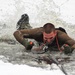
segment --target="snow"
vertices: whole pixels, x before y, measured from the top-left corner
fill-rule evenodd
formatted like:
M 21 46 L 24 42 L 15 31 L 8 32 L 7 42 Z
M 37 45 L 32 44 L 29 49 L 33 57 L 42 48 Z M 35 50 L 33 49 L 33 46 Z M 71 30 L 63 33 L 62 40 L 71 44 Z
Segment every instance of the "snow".
M 61 19 L 67 22 L 68 23 L 75 24 L 75 10 L 74 12 L 75 8 L 74 5 L 75 7 L 75 0 L 53 0 L 58 7 L 59 9 L 59 11 L 61 15 L 60 14 L 60 19 Z
M 4 62 L 0 60 L 0 75 L 65 75 L 59 70 L 48 70 L 40 68 L 32 67 L 31 67 L 27 65 L 14 65 L 10 63 L 4 63 Z
M 61 19 L 67 22 L 68 23 L 75 24 L 75 13 L 74 15 L 75 11 L 74 12 L 75 6 L 74 8 L 75 1 L 73 0 L 61 0 L 63 1 L 57 0 L 45 0 L 47 1 L 43 0 L 9 0 L 11 1 L 7 0 L 0 0 L 0 21 L 1 21 L 0 23 L 3 23 L 8 24 L 9 28 L 11 26 L 15 28 L 15 25 L 16 23 L 19 19 L 22 14 L 26 13 L 28 14 L 30 18 L 30 22 L 32 26 L 37 27 L 35 26 L 39 26 L 47 22 L 50 22 L 55 23 L 56 19 L 60 18 Z
M 68 0 L 70 1 L 66 1 L 68 2 L 66 3 L 60 7 L 60 11 L 61 15 L 60 17 L 65 21 L 68 23 L 71 23 L 75 25 L 75 10 L 74 12 L 75 8 L 75 1 L 73 0 Z

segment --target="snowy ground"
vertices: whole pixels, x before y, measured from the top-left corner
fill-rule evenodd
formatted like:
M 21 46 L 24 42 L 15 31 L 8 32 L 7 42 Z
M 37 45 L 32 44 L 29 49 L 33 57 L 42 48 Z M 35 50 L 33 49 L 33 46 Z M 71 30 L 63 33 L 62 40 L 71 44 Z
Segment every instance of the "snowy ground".
M 4 62 L 0 60 L 0 74 L 3 75 L 41 75 L 39 74 L 46 75 L 65 75 L 59 70 L 51 70 L 53 71 L 49 70 L 48 70 L 40 68 L 32 67 L 25 65 L 17 65 L 19 64 L 15 65 L 8 63 L 4 63 Z

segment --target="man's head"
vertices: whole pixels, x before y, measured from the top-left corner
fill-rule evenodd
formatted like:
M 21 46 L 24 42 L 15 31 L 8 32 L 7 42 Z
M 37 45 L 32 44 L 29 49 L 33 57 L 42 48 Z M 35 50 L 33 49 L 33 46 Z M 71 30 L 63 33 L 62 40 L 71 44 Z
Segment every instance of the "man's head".
M 53 24 L 49 23 L 46 24 L 42 27 L 44 28 L 43 37 L 44 43 L 49 43 L 50 45 L 56 36 L 55 26 Z
M 50 33 L 55 30 L 55 26 L 51 23 L 47 23 L 42 27 L 44 28 L 44 32 L 48 34 L 49 33 Z

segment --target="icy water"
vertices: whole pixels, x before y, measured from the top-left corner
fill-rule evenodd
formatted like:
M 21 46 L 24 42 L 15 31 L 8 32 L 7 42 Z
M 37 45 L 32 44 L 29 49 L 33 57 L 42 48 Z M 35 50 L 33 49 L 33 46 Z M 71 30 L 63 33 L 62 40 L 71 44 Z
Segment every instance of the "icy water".
M 1 42 L 0 45 L 0 60 L 1 60 L 6 63 L 8 62 L 13 64 L 17 64 L 21 65 L 22 64 L 26 64 L 31 66 L 40 67 L 46 69 L 49 67 L 48 64 L 44 63 L 45 62 L 39 63 L 38 60 L 34 59 L 37 58 L 39 56 L 47 56 L 47 54 L 34 54 L 31 52 L 26 52 L 24 47 L 22 46 L 18 43 L 14 41 L 15 42 L 11 41 L 7 41 L 5 42 Z M 74 57 L 75 59 L 74 53 L 72 56 L 68 56 L 70 57 L 72 61 L 62 62 L 63 66 L 64 66 L 65 70 L 68 74 L 69 75 L 74 75 L 75 73 L 74 69 L 75 71 L 75 62 Z M 57 56 L 56 57 L 60 56 L 60 55 L 59 51 L 58 53 L 53 53 L 53 56 Z M 61 57 L 64 57 L 62 54 Z

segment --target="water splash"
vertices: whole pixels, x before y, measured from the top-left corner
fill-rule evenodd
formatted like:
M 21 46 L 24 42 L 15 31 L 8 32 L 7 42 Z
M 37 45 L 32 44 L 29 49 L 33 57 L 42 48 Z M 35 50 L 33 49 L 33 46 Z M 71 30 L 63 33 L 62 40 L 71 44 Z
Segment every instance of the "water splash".
M 49 22 L 53 23 L 56 27 L 59 27 L 60 26 L 65 28 L 68 32 L 68 34 L 74 38 L 74 35 L 70 33 L 74 33 L 75 32 L 74 27 L 74 25 L 71 27 L 72 24 L 67 22 L 67 21 L 64 20 L 63 22 L 63 15 L 61 14 L 63 6 L 62 4 L 65 3 L 64 5 L 66 6 L 66 4 L 71 0 L 67 1 L 69 0 L 64 0 L 60 2 L 60 6 L 59 3 L 58 4 L 56 0 L 9 0 L 11 1 L 7 0 L 0 0 L 0 37 L 2 38 L 6 38 L 6 39 L 10 37 L 10 38 L 14 39 L 13 37 L 13 33 L 16 29 L 16 24 L 17 22 L 20 18 L 22 14 L 27 13 L 29 15 L 30 21 L 29 21 L 31 26 L 35 28 L 36 27 L 42 26 L 46 23 Z M 62 19 L 61 17 L 62 15 Z M 70 28 L 69 26 L 70 24 Z

